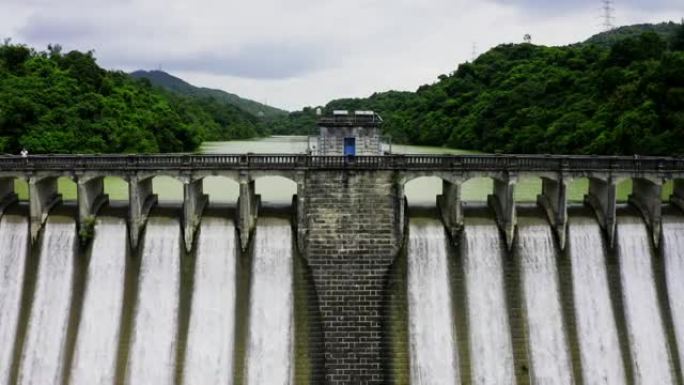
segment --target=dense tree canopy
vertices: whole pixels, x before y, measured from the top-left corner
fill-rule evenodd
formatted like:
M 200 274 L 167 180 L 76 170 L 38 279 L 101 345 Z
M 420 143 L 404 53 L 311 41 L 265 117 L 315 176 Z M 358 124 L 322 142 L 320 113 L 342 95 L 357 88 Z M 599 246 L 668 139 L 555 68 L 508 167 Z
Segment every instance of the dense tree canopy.
M 0 48 L 0 152 L 17 153 L 23 146 L 33 153 L 175 152 L 195 150 L 202 141 L 252 137 L 259 134 L 257 119 L 233 106 L 227 106 L 211 98 L 188 98 L 172 94 L 153 87 L 146 80 L 135 80 L 123 73 L 106 71 L 98 66 L 92 52 L 85 53 L 74 51 L 63 54 L 59 46 L 50 46 L 46 52 L 37 52 L 27 47 L 6 42 Z
M 625 154 L 684 154 L 684 26 L 679 26 L 678 31 L 668 41 L 653 31 L 618 39 L 612 45 L 582 44 L 564 47 L 546 47 L 527 44 L 498 46 L 472 62 L 460 65 L 452 74 L 440 76 L 437 83 L 420 87 L 416 92 L 395 92 L 377 93 L 366 99 L 347 99 L 335 100 L 324 107 L 327 112 L 337 109 L 375 109 L 385 118 L 384 130 L 393 140 L 405 143 L 452 147 L 490 152 L 523 153 Z M 302 131 L 314 114 L 310 107 L 281 123 L 282 131 Z

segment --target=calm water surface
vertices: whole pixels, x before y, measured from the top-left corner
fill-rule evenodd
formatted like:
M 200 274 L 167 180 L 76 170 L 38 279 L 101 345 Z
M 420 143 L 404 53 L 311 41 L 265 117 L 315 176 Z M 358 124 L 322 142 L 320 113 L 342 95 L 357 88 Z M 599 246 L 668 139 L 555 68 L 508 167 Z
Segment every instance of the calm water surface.
M 234 154 L 253 153 L 274 153 L 287 154 L 306 153 L 307 149 L 316 145 L 315 137 L 308 141 L 306 136 L 275 136 L 266 138 L 220 142 L 205 142 L 198 152 L 207 154 L 226 153 Z M 290 203 L 296 191 L 295 182 L 279 177 L 263 177 L 256 180 L 256 189 L 264 203 L 283 204 Z M 435 196 L 442 193 L 442 181 L 435 177 L 422 177 L 409 182 L 405 187 L 405 193 L 411 205 L 435 205 Z M 217 203 L 235 203 L 239 192 L 237 183 L 221 177 L 210 177 L 204 179 L 204 192 L 210 196 L 210 201 Z M 484 202 L 493 189 L 492 182 L 489 178 L 474 178 L 465 183 L 462 188 L 462 199 L 466 201 Z M 181 201 L 183 195 L 181 182 L 169 177 L 160 176 L 153 179 L 154 190 L 159 196 L 160 201 Z M 391 152 L 397 154 L 474 154 L 477 152 L 436 147 L 400 145 L 391 145 Z M 534 202 L 541 191 L 541 179 L 519 179 L 515 192 L 516 200 L 520 202 Z M 105 178 L 105 190 L 111 200 L 128 200 L 128 185 L 120 178 Z M 570 201 L 581 202 L 588 189 L 588 180 L 583 178 L 570 182 L 568 189 L 568 197 Z M 76 184 L 68 178 L 59 178 L 59 189 L 65 200 L 76 200 Z M 625 202 L 631 191 L 631 181 L 624 181 L 618 185 L 618 199 Z M 21 199 L 27 199 L 27 186 L 25 182 L 16 180 L 16 189 Z M 668 199 L 673 190 L 671 181 L 663 190 L 663 198 Z M 390 151 L 390 145 L 384 143 L 384 151 Z

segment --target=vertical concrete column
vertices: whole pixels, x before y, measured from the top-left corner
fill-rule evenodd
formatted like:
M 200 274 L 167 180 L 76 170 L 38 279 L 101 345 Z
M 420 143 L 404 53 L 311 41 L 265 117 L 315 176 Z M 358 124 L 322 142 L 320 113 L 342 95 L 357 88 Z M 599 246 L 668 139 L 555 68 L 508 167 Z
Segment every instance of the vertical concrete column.
M 657 248 L 659 244 L 662 225 L 662 189 L 663 181 L 653 181 L 648 179 L 638 178 L 633 179 L 633 188 L 632 193 L 629 197 L 629 203 L 638 209 L 644 220 L 651 231 L 654 244 Z
M 242 173 L 240 176 L 240 194 L 238 200 L 238 216 L 237 220 L 242 250 L 245 250 L 249 242 L 249 237 L 255 225 L 256 221 L 258 202 L 258 198 L 255 193 L 255 184 L 253 180 L 252 181 L 247 173 Z
M 494 193 L 488 196 L 488 204 L 495 212 L 498 226 L 504 233 L 507 245 L 510 251 L 512 247 L 515 234 L 515 227 L 517 223 L 514 194 L 517 178 L 511 175 L 507 175 L 500 179 L 494 178 Z
M 108 197 L 104 192 L 104 176 L 96 176 L 94 177 L 80 177 L 77 182 L 77 187 L 79 214 L 79 226 L 83 226 L 88 217 L 95 216 L 101 207 L 108 201 Z
M 208 196 L 203 193 L 203 182 L 201 179 L 196 181 L 188 181 L 184 183 L 183 222 L 184 220 L 184 237 L 186 249 L 189 253 L 192 248 L 194 235 L 201 220 L 202 213 L 208 202 Z
M 152 178 L 140 178 L 136 176 L 129 177 L 129 228 L 132 248 L 137 248 L 139 240 L 140 233 L 152 208 L 157 202 L 157 195 L 153 193 L 152 182 Z
M 461 182 L 450 182 L 443 179 L 442 188 L 442 195 L 437 196 L 437 204 L 444 224 L 452 238 L 452 239 L 456 239 L 456 235 L 460 232 L 463 227 L 464 221 L 461 200 Z
M 614 246 L 614 242 L 616 226 L 616 205 L 617 201 L 616 190 L 616 182 L 610 177 L 606 179 L 592 178 L 589 179 L 589 192 L 585 197 L 585 203 L 593 209 L 600 225 L 607 234 L 608 243 L 611 248 Z
M 61 201 L 61 195 L 58 194 L 57 177 L 51 176 L 30 176 L 28 185 L 29 189 L 31 236 L 32 241 L 35 241 L 43 225 L 47 219 L 50 210 Z
M 303 252 L 306 248 L 306 242 L 308 230 L 308 223 L 307 208 L 306 173 L 301 171 L 296 173 L 297 193 L 295 198 L 296 208 L 297 240 L 298 249 Z
M 560 247 L 563 251 L 565 248 L 567 220 L 567 182 L 561 174 L 558 180 L 546 178 L 542 178 L 542 193 L 537 198 L 538 205 L 543 208 L 551 225 L 554 229 L 558 237 Z
M 673 193 L 670 198 L 671 202 L 682 210 L 684 211 L 684 179 L 674 179 L 674 186 Z
M 2 177 L 0 180 L 0 218 L 4 212 L 9 206 L 17 201 L 18 197 L 14 190 L 14 177 Z

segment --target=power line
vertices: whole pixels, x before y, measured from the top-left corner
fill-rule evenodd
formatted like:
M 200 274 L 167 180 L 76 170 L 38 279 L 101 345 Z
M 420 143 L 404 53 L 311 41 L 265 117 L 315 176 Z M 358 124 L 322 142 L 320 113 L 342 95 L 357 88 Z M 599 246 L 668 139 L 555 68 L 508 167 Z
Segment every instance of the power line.
M 602 27 L 603 25 L 604 30 L 609 31 L 615 28 L 614 24 L 615 16 L 614 18 L 615 9 L 614 4 L 614 0 L 602 0 L 602 16 L 603 22 Z

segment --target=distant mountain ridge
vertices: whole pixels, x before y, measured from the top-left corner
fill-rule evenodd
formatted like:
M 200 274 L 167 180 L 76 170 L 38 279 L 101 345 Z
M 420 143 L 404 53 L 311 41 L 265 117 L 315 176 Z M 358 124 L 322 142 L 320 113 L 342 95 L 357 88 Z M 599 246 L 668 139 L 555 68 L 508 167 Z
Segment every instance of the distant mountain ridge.
M 193 85 L 185 81 L 166 72 L 159 70 L 148 71 L 142 70 L 131 72 L 130 76 L 139 79 L 143 78 L 148 80 L 155 86 L 160 87 L 181 95 L 201 98 L 206 97 L 213 98 L 220 102 L 224 102 L 239 108 L 244 111 L 254 116 L 267 118 L 286 115 L 287 111 L 270 106 L 221 90 L 199 87 Z

